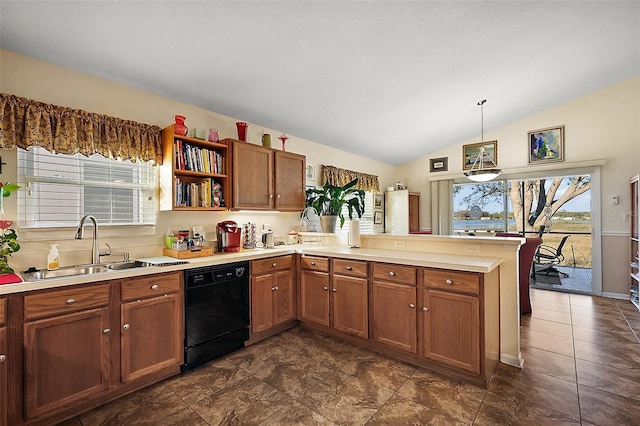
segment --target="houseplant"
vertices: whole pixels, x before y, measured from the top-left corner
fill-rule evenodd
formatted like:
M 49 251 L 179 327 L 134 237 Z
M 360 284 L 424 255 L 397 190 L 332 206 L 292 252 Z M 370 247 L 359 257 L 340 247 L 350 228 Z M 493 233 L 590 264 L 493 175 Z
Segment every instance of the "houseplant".
M 8 258 L 14 253 L 20 250 L 20 246 L 17 241 L 17 234 L 14 229 L 8 228 L 12 225 L 11 221 L 0 220 L 0 275 L 7 274 L 13 274 L 14 270 L 8 265 Z M 4 213 L 3 207 L 3 198 L 10 196 L 12 191 L 18 190 L 20 186 L 8 183 L 4 184 L 0 183 L 0 213 Z
M 350 220 L 354 218 L 353 214 L 357 212 L 358 218 L 362 217 L 365 207 L 364 198 L 366 193 L 362 190 L 353 188 L 358 182 L 357 178 L 342 186 L 336 186 L 326 182 L 322 188 L 311 188 L 306 190 L 306 207 L 313 207 L 320 214 L 321 224 L 324 232 L 335 232 L 335 227 L 338 217 L 340 220 L 340 228 L 344 226 L 345 219 L 343 211 L 343 207 L 347 205 Z

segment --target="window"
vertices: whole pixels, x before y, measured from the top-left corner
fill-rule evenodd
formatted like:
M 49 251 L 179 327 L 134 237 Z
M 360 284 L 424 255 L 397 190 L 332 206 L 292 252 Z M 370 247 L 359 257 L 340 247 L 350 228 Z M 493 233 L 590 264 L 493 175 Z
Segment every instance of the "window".
M 18 149 L 18 182 L 24 189 L 18 192 L 18 216 L 21 228 L 44 228 L 77 226 L 81 217 L 88 214 L 95 216 L 101 225 L 153 224 L 155 220 L 155 206 L 154 199 L 156 170 L 151 162 L 135 162 L 109 159 L 97 154 L 87 157 L 80 154 L 71 155 L 53 154 L 40 147 L 33 147 L 29 150 Z

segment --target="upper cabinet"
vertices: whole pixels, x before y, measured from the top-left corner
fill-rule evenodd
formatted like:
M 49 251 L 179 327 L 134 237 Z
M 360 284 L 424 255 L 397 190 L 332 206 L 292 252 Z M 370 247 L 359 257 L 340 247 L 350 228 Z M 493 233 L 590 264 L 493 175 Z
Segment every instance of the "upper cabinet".
M 305 156 L 288 152 L 266 148 L 261 146 L 234 140 L 233 145 L 232 163 L 233 209 L 299 211 L 305 209 Z
M 161 189 L 160 210 L 206 210 L 210 211 L 227 210 L 232 204 L 232 199 L 230 171 L 231 166 L 230 155 L 230 146 L 231 140 L 227 139 L 217 142 L 211 142 L 199 139 L 173 134 L 173 124 L 162 131 L 163 164 L 160 168 L 160 185 Z

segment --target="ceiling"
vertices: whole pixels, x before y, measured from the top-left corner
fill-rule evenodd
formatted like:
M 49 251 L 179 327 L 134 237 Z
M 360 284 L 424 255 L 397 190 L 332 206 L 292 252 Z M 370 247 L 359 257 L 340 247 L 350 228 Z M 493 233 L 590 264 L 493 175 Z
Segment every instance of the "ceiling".
M 370 2 L 289 1 L 127 2 L 83 1 L 0 1 L 0 46 L 4 49 L 80 71 L 252 123 L 394 165 L 402 164 L 480 135 L 479 100 L 488 99 L 484 107 L 485 132 L 636 75 L 640 74 L 640 1 L 591 2 L 382 1 Z

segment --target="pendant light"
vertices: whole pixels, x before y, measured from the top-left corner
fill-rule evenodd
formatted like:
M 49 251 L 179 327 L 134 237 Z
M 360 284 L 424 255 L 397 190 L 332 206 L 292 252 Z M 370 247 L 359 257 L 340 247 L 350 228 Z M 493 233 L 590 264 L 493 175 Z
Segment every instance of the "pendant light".
M 502 170 L 498 168 L 496 163 L 486 151 L 484 147 L 484 134 L 483 111 L 484 104 L 487 100 L 482 100 L 477 103 L 481 108 L 481 149 L 473 164 L 471 169 L 465 172 L 464 175 L 469 179 L 476 182 L 486 182 L 494 179 L 502 173 Z

